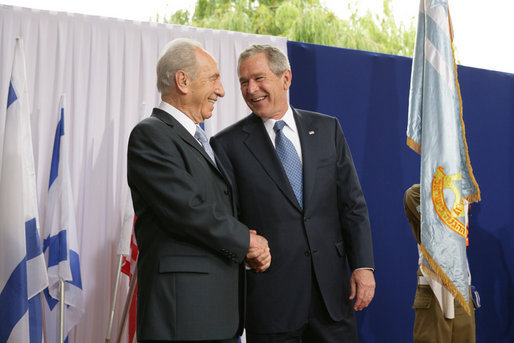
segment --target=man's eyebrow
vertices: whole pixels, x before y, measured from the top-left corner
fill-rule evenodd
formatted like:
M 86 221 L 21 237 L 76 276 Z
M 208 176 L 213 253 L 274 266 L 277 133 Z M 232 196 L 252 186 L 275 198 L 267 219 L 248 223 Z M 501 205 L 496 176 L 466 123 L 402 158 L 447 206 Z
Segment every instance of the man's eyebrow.
M 254 78 L 266 75 L 266 73 L 258 72 L 260 73 L 257 73 L 250 75 L 250 78 Z M 247 81 L 248 79 L 241 77 L 240 76 L 239 81 L 242 82 Z

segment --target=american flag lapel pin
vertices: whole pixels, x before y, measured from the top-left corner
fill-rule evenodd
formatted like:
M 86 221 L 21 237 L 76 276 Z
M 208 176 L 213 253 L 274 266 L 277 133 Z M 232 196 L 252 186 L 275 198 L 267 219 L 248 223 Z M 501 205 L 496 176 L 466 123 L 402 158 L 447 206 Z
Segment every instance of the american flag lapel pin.
M 309 131 L 308 132 L 309 135 L 314 135 L 315 133 L 315 131 L 313 130 L 311 130 Z

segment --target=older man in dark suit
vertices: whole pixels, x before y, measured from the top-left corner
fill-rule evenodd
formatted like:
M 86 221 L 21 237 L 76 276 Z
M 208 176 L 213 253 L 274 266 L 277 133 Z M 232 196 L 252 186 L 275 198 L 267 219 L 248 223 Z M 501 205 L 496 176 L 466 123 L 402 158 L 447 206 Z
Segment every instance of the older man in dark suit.
M 267 238 L 274 259 L 268 271 L 259 274 L 248 272 L 246 329 L 248 342 L 295 342 L 312 343 L 357 342 L 357 334 L 354 310 L 360 310 L 367 306 L 374 295 L 373 257 L 370 227 L 366 205 L 349 149 L 337 119 L 320 114 L 289 107 L 287 95 L 292 76 L 287 57 L 275 47 L 255 44 L 243 52 L 239 57 L 238 71 L 242 95 L 253 113 L 215 136 L 211 142 L 234 182 L 239 208 L 239 219 Z M 347 259 L 352 270 L 351 279 L 348 273 Z
M 244 260 L 259 272 L 266 270 L 271 260 L 266 240 L 235 219 L 231 185 L 219 162 L 213 154 L 204 132 L 198 124 L 211 116 L 216 100 L 225 95 L 216 62 L 197 42 L 179 38 L 168 45 L 157 66 L 157 85 L 162 97 L 162 102 L 149 119 L 144 120 L 135 127 L 130 136 L 128 151 L 128 178 L 137 217 L 135 232 L 139 248 L 138 275 L 137 332 L 139 342 L 175 342 L 180 341 L 235 342 L 242 331 L 244 306 Z

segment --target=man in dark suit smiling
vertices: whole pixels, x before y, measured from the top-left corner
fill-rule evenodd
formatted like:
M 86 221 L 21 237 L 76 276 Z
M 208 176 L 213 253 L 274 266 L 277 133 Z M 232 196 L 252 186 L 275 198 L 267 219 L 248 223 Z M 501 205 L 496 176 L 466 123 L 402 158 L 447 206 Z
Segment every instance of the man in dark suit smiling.
M 214 342 L 235 342 L 242 332 L 244 309 L 244 260 L 258 272 L 266 271 L 271 259 L 266 240 L 235 219 L 231 185 L 222 167 L 216 158 L 199 124 L 211 116 L 217 98 L 225 96 L 216 62 L 197 42 L 179 38 L 168 45 L 157 66 L 157 85 L 163 99 L 150 118 L 144 120 L 135 127 L 130 136 L 128 150 L 128 178 L 137 217 L 135 232 L 139 249 L 138 272 L 137 336 L 139 342 L 170 342 L 191 341 Z
M 238 214 L 241 221 L 256 230 L 268 240 L 274 261 L 265 273 L 248 272 L 246 329 L 248 343 L 275 342 L 331 343 L 338 342 L 357 342 L 357 334 L 354 310 L 364 309 L 374 296 L 375 283 L 373 273 L 374 266 L 370 227 L 366 204 L 347 143 L 337 119 L 317 113 L 295 109 L 289 106 L 287 92 L 291 84 L 292 75 L 287 57 L 275 47 L 264 45 L 255 45 L 246 49 L 239 57 L 238 72 L 242 95 L 253 113 L 215 136 L 211 142 L 233 181 L 238 205 Z M 347 260 L 352 271 L 350 278 L 347 268 Z

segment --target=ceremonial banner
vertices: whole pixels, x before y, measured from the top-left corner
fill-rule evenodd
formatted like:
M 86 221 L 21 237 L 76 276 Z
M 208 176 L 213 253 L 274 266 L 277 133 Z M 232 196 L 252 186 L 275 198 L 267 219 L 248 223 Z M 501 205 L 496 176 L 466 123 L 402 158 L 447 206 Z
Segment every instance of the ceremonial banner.
M 66 338 L 70 330 L 78 323 L 84 312 L 84 300 L 80 267 L 80 259 L 77 242 L 76 231 L 76 224 L 68 162 L 67 144 L 64 128 L 64 96 L 60 96 L 59 113 L 54 142 L 49 183 L 49 189 L 44 230 L 44 238 L 43 248 L 48 268 L 49 286 L 45 291 L 45 323 L 47 342 L 59 342 L 59 303 L 60 299 L 59 286 L 59 281 L 64 280 L 65 305 L 64 322 L 64 337 Z
M 43 343 L 43 327 L 41 298 L 40 293 L 48 284 L 45 261 L 42 253 L 37 204 L 37 194 L 30 122 L 25 60 L 22 39 L 16 39 L 14 60 L 8 95 L 5 131 L 0 174 L 0 342 L 27 343 Z
M 433 278 L 440 278 L 443 285 L 469 313 L 469 279 L 466 253 L 467 231 L 465 224 L 465 201 L 473 202 L 480 200 L 480 192 L 472 172 L 465 135 L 465 129 L 462 114 L 462 105 L 452 44 L 453 33 L 447 0 L 421 0 L 417 34 L 412 67 L 407 134 L 407 145 L 417 152 L 421 154 L 420 188 L 421 202 L 421 248 L 424 258 L 422 271 Z

